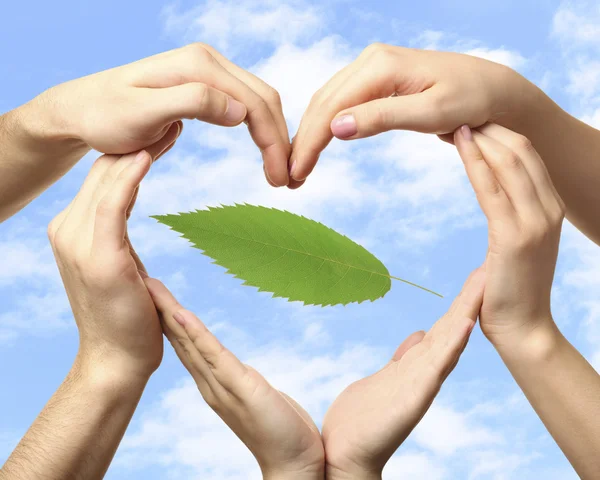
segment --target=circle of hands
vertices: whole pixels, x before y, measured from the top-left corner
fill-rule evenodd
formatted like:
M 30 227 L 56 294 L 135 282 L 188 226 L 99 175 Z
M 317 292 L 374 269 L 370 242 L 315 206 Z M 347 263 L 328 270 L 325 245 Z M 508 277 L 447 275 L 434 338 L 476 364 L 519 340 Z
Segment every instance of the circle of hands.
M 79 362 L 84 366 L 99 362 L 144 377 L 157 370 L 163 356 L 163 332 L 196 383 L 203 398 L 255 455 L 265 478 L 305 477 L 350 478 L 378 478 L 385 464 L 425 414 L 445 380 L 456 365 L 479 315 L 482 329 L 488 337 L 501 336 L 512 327 L 503 320 L 515 315 L 524 319 L 524 312 L 511 312 L 510 295 L 524 295 L 510 278 L 526 275 L 531 265 L 554 264 L 539 260 L 556 254 L 564 208 L 537 153 L 522 137 L 496 124 L 487 124 L 473 131 L 464 126 L 464 116 L 481 119 L 480 125 L 490 119 L 489 102 L 481 102 L 481 111 L 472 95 L 466 96 L 472 103 L 457 105 L 457 115 L 431 116 L 432 108 L 413 108 L 409 111 L 430 115 L 426 120 L 389 115 L 389 102 L 421 102 L 423 106 L 445 107 L 444 99 L 462 94 L 435 85 L 419 95 L 380 100 L 383 80 L 367 75 L 374 65 L 391 71 L 399 58 L 410 54 L 397 47 L 369 49 L 314 96 L 294 141 L 290 144 L 278 94 L 270 87 L 205 45 L 193 45 L 54 88 L 87 89 L 85 82 L 110 83 L 113 88 L 88 90 L 116 92 L 111 96 L 102 95 L 102 109 L 89 109 L 71 120 L 82 128 L 78 135 L 91 147 L 110 153 L 97 159 L 75 200 L 49 225 L 49 236 L 80 332 Z M 126 226 L 141 182 L 153 162 L 172 147 L 182 131 L 181 117 L 230 127 L 246 121 L 253 139 L 263 154 L 266 178 L 271 185 L 297 187 L 302 184 L 337 129 L 339 136 L 353 139 L 372 135 L 393 128 L 411 128 L 410 122 L 418 122 L 457 147 L 489 224 L 489 249 L 485 265 L 472 273 L 447 313 L 427 332 L 410 334 L 383 369 L 348 386 L 329 407 L 320 432 L 308 413 L 290 397 L 271 386 L 262 375 L 229 352 L 193 313 L 183 308 L 163 283 L 148 276 L 129 239 Z M 533 282 L 528 294 L 537 307 L 550 295 L 551 273 L 549 282 Z M 365 105 L 353 110 L 355 125 L 333 119 L 339 112 L 359 102 Z M 399 83 L 392 83 L 384 93 L 405 95 L 423 87 L 413 84 L 398 92 Z M 111 109 L 124 116 L 117 121 L 103 121 Z M 453 58 L 442 57 L 431 64 L 441 70 Z M 464 89 L 469 92 L 470 74 L 465 73 Z M 533 318 L 543 318 L 538 312 L 527 312 Z M 188 70 L 181 71 L 182 55 Z M 523 251 L 534 252 L 524 261 Z M 116 152 L 139 151 L 121 156 Z

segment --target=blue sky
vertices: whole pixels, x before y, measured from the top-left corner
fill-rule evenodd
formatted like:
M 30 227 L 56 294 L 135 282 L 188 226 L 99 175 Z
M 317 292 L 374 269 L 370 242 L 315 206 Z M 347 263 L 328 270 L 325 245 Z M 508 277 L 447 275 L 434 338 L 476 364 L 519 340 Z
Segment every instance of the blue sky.
M 468 273 L 482 262 L 486 248 L 486 228 L 455 151 L 432 137 L 396 132 L 355 143 L 333 142 L 304 188 L 297 191 L 273 190 L 263 180 L 260 157 L 243 128 L 228 130 L 188 122 L 178 145 L 156 165 L 145 182 L 131 225 L 132 237 L 152 276 L 161 277 L 187 307 L 195 311 L 238 356 L 261 371 L 274 385 L 299 400 L 319 423 L 328 405 L 347 384 L 380 368 L 407 334 L 427 328 L 446 310 Z M 467 52 L 509 64 L 545 89 L 558 103 L 576 115 L 600 126 L 600 65 L 598 55 L 600 10 L 591 3 L 525 0 L 496 2 L 452 1 L 390 2 L 333 2 L 246 0 L 159 2 L 73 1 L 7 3 L 0 18 L 0 57 L 2 61 L 0 112 L 10 110 L 52 85 L 196 41 L 208 42 L 238 63 L 264 78 L 280 91 L 292 133 L 312 93 L 372 41 Z M 324 222 L 366 245 L 396 274 L 444 293 L 442 300 L 396 282 L 387 297 L 374 303 L 322 309 L 290 304 L 243 286 L 148 216 L 238 201 L 286 208 Z M 389 464 L 386 478 L 447 479 L 577 478 L 480 332 L 477 328 L 462 359 L 426 418 Z M 18 215 L 0 226 L 0 362 L 4 388 L 0 392 L 0 460 L 5 458 L 67 373 L 77 348 L 77 334 L 45 235 L 46 224 L 73 198 L 96 155 L 90 154 L 68 175 Z M 252 458 L 204 404 L 169 347 L 161 368 L 152 378 L 107 478 L 162 478 L 245 479 L 258 475 Z M 554 315 L 566 335 L 598 368 L 600 364 L 600 254 L 568 224 L 565 229 L 554 294 Z

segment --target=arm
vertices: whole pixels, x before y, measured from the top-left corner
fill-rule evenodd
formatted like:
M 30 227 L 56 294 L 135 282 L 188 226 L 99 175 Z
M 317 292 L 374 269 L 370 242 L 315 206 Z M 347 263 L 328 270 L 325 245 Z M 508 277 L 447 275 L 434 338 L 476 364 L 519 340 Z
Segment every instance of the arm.
M 539 151 L 566 206 L 567 217 L 592 240 L 600 244 L 600 222 L 596 207 L 600 202 L 600 132 L 574 118 L 564 111 L 537 87 L 510 68 L 479 58 L 455 53 L 418 50 L 374 43 L 369 47 L 350 65 L 341 71 L 315 94 L 303 118 L 294 140 L 291 161 L 293 178 L 299 180 L 306 178 L 315 166 L 320 153 L 334 137 L 344 140 L 360 139 L 391 130 L 409 130 L 440 135 L 444 140 L 452 142 L 452 133 L 463 124 L 478 128 L 488 122 L 495 122 L 528 137 Z
M 288 161 L 290 146 L 287 128 L 277 92 L 258 78 L 238 67 L 207 45 L 194 44 L 157 55 L 134 63 L 62 84 L 50 89 L 26 104 L 0 117 L 0 222 L 17 212 L 68 171 L 91 148 L 108 154 L 121 154 L 151 147 L 162 139 L 172 124 L 183 119 L 195 119 L 223 126 L 236 126 L 246 119 L 252 138 L 262 153 L 266 178 L 272 186 L 288 185 Z
M 0 480 L 18 480 L 29 478 L 72 480 L 81 479 L 98 479 L 103 478 L 137 405 L 147 381 L 147 376 L 133 377 L 120 371 L 120 365 L 85 365 L 84 361 L 78 359 L 64 382 L 50 400 L 0 471 Z
M 97 160 L 75 200 L 50 223 L 49 237 L 70 302 L 79 332 L 80 346 L 74 365 L 66 380 L 52 398 L 4 465 L 0 478 L 4 480 L 39 478 L 50 480 L 77 479 L 99 479 L 103 477 L 131 418 L 148 379 L 160 364 L 163 352 L 162 332 L 155 307 L 143 281 L 144 269 L 128 240 L 126 222 L 139 183 L 150 167 L 151 160 L 149 152 L 124 156 L 104 156 Z M 180 130 L 177 122 L 153 148 L 152 156 L 158 156 L 174 143 Z
M 540 418 L 554 439 L 582 479 L 596 479 L 600 468 L 600 376 L 578 351 L 567 341 L 554 324 L 548 321 L 548 326 L 532 333 L 530 336 L 510 346 L 497 344 L 496 349 Z
M 148 278 L 146 284 L 159 312 L 165 334 L 182 362 L 194 379 L 203 398 L 250 450 L 258 462 L 265 480 L 324 480 L 324 450 L 319 431 L 307 412 L 290 397 L 274 388 L 255 370 L 239 361 L 231 352 L 221 345 L 219 341 L 194 314 L 183 308 L 159 280 Z
M 489 225 L 489 247 L 486 262 L 486 284 L 480 318 L 482 330 L 498 352 L 532 405 L 579 475 L 584 479 L 596 479 L 600 465 L 600 376 L 560 333 L 551 316 L 550 298 L 564 212 L 564 204 L 554 187 L 539 155 L 522 137 L 498 125 L 490 124 L 472 133 L 465 125 L 455 135 L 455 141 Z

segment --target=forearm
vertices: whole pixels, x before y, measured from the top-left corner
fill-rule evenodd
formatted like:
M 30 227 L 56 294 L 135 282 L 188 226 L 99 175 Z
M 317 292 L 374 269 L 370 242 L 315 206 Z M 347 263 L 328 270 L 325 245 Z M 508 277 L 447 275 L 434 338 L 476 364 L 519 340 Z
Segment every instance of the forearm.
M 507 343 L 497 349 L 508 368 L 548 430 L 582 479 L 595 479 L 600 471 L 600 384 L 600 376 L 570 343 L 565 339 L 553 322 L 535 330 L 524 340 Z
M 19 480 L 27 478 L 37 478 L 47 480 L 99 479 L 103 477 L 123 436 L 141 396 L 146 382 L 144 378 L 128 378 L 113 369 L 86 366 L 77 360 L 72 370 L 25 435 L 0 472 L 0 480 Z
M 530 139 L 544 161 L 555 185 L 567 208 L 567 218 L 578 228 L 593 241 L 600 244 L 600 224 L 597 213 L 597 207 L 600 203 L 600 131 L 576 119 L 563 110 L 538 88 L 522 79 L 515 98 L 515 110 L 519 114 L 499 118 L 498 123 L 522 134 Z
M 23 208 L 53 183 L 63 176 L 89 149 L 84 143 L 67 135 L 60 115 L 61 107 L 53 103 L 49 94 L 43 95 L 12 111 L 0 116 L 0 222 L 5 220 Z

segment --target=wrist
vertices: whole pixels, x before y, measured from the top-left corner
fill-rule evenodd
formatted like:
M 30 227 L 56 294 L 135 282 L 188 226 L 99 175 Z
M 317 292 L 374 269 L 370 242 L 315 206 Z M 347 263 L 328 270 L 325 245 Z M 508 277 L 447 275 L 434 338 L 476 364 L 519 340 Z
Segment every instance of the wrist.
M 312 466 L 309 468 L 302 468 L 298 469 L 292 468 L 284 468 L 278 469 L 261 467 L 263 478 L 263 480 L 323 480 L 325 476 L 323 465 L 318 466 Z
M 108 396 L 114 396 L 124 399 L 128 397 L 138 397 L 144 389 L 153 371 L 140 368 L 124 359 L 116 358 L 112 355 L 91 355 L 80 350 L 74 363 L 73 370 L 76 376 L 82 380 L 89 388 L 102 391 Z
M 536 85 L 515 71 L 507 68 L 508 74 L 507 78 L 503 79 L 504 83 L 507 87 L 505 91 L 507 95 L 496 108 L 498 119 L 492 120 L 502 125 L 529 138 L 535 145 L 540 137 L 544 137 L 553 126 L 561 125 L 570 115 L 557 104 L 542 90 Z M 539 118 L 545 119 L 542 123 Z
M 326 465 L 326 473 L 325 478 L 328 480 L 382 480 L 382 470 L 349 469 L 345 470 L 331 465 Z
M 32 100 L 13 111 L 15 115 L 18 128 L 19 137 L 29 150 L 54 153 L 55 157 L 60 155 L 66 158 L 76 154 L 80 157 L 90 150 L 89 146 L 78 136 L 75 129 L 70 120 L 71 116 L 68 112 L 68 105 L 57 96 L 55 87 L 44 92 Z
M 303 472 L 283 471 L 281 472 L 263 472 L 263 480 L 324 480 L 325 476 L 323 472 Z
M 525 333 L 517 332 L 511 335 L 503 336 L 501 340 L 495 339 L 490 339 L 495 348 L 503 359 L 518 360 L 521 364 L 525 363 L 534 365 L 546 363 L 556 352 L 564 339 L 553 319 L 550 317 L 542 321 L 536 322 L 535 327 Z

